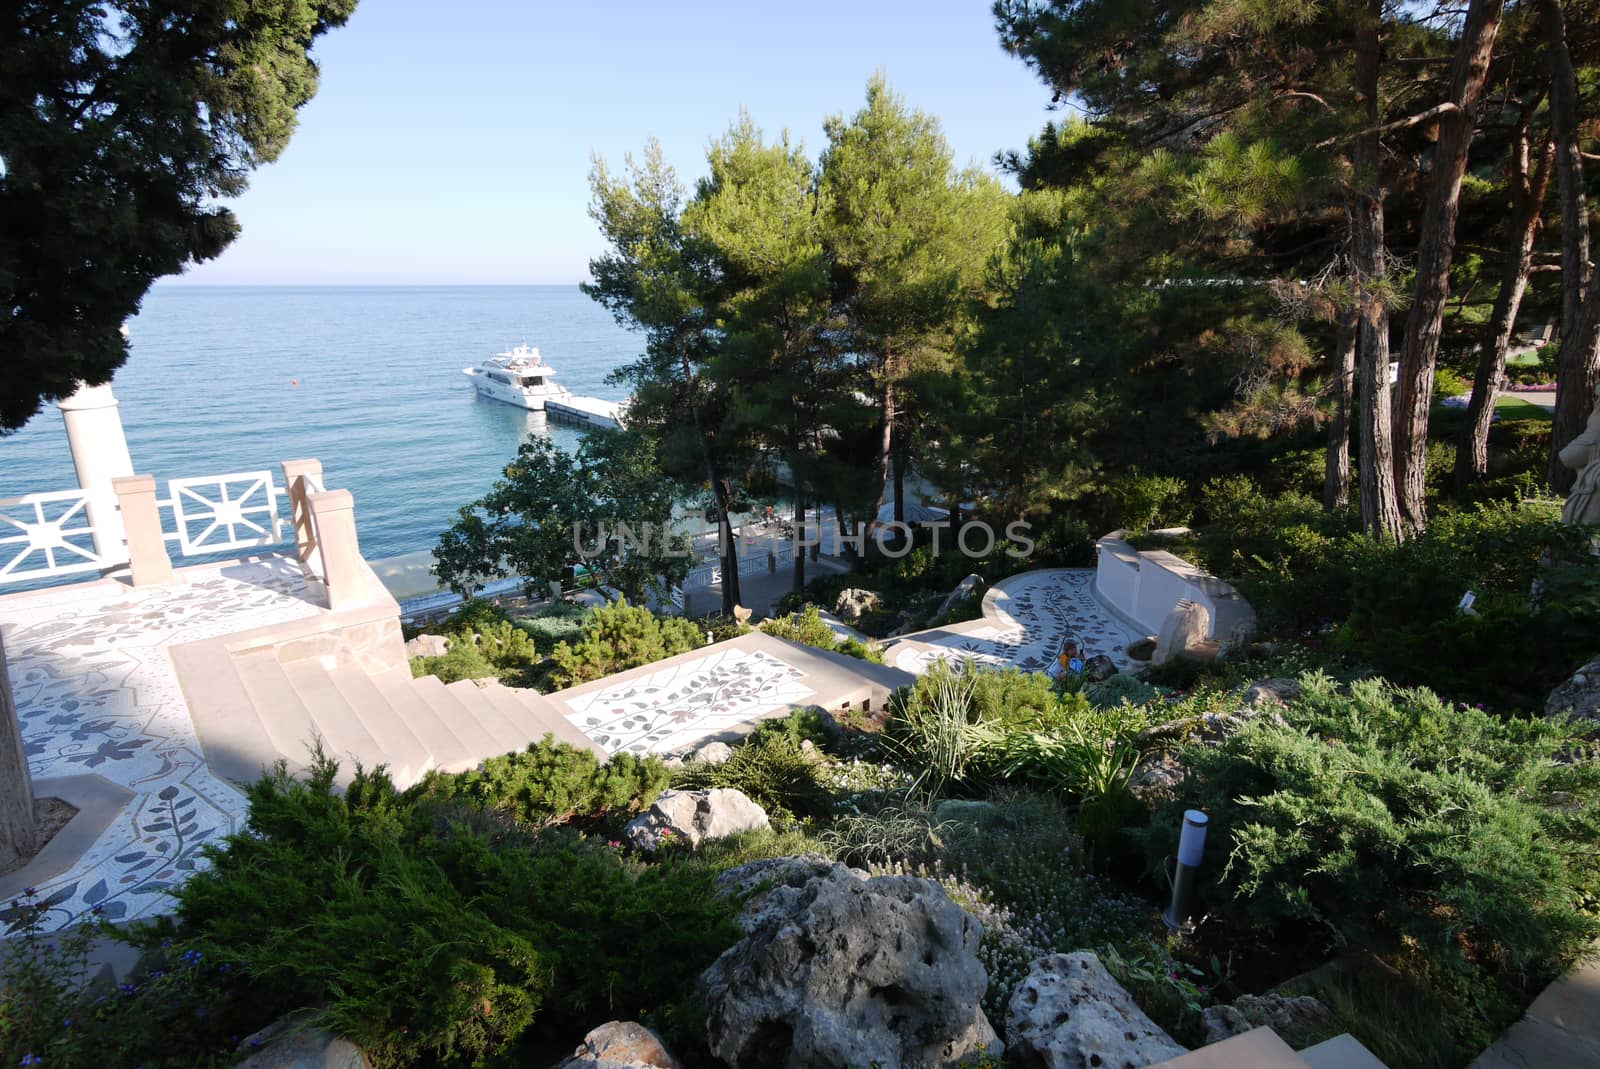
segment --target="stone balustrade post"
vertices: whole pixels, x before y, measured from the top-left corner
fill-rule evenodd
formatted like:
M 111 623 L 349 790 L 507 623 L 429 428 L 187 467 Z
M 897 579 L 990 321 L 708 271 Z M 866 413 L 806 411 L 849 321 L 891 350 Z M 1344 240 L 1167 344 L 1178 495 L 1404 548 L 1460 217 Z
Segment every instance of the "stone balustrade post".
M 286 460 L 281 464 L 286 488 L 290 499 L 292 524 L 295 535 L 297 559 L 303 564 L 308 563 L 316 552 L 317 544 L 316 529 L 306 500 L 309 493 L 318 492 L 310 485 L 313 481 L 320 487 L 322 476 L 322 465 L 319 459 Z
M 313 520 L 321 555 L 329 608 L 336 611 L 361 606 L 369 600 L 368 575 L 360 554 L 352 497 L 348 490 L 341 489 L 321 492 L 311 492 L 306 495 L 307 506 Z
M 134 586 L 160 585 L 171 581 L 173 574 L 171 560 L 166 548 L 156 497 L 156 482 L 152 475 L 136 475 L 112 478 L 111 482 L 127 543 L 131 581 Z

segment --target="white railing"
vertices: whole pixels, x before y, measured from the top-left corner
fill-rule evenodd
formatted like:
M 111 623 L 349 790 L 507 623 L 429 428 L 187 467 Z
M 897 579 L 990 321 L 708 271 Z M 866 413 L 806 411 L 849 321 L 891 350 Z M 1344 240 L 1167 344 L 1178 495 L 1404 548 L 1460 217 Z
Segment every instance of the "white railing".
M 115 500 L 108 491 L 96 501 L 93 493 L 81 490 L 38 493 L 0 501 L 0 579 L 0 583 L 19 582 L 101 570 L 128 562 L 128 554 L 119 534 L 101 531 L 95 526 L 94 511 L 107 516 L 115 513 Z M 102 554 L 96 547 L 97 533 L 116 546 Z
M 221 475 L 169 480 L 169 497 L 157 504 L 171 509 L 175 530 L 166 535 L 167 541 L 177 541 L 181 554 L 189 556 L 276 545 L 283 540 L 284 521 L 279 512 L 279 500 L 287 495 L 276 484 L 270 469 Z

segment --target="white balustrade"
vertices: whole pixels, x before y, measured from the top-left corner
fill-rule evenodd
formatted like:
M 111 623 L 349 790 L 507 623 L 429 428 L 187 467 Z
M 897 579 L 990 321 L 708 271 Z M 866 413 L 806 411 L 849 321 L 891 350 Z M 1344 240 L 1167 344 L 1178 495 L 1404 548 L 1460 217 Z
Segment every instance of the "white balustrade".
M 270 469 L 221 475 L 169 480 L 169 498 L 157 503 L 170 509 L 176 530 L 166 536 L 169 541 L 176 540 L 183 555 L 189 556 L 276 545 L 283 540 L 283 519 L 279 512 L 279 500 L 284 494 L 274 481 Z
M 125 545 L 118 539 L 107 539 L 116 545 L 102 553 L 96 551 L 96 528 L 91 517 L 91 506 L 103 515 L 115 514 L 115 500 L 109 492 L 101 493 L 79 490 L 31 494 L 0 501 L 0 583 L 20 582 L 102 570 L 128 562 Z

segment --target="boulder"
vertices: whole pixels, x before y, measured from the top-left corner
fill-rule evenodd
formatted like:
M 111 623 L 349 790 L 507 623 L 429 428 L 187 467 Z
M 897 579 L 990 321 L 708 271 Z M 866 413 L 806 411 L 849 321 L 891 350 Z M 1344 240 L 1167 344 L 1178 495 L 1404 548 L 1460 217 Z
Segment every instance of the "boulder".
M 1163 621 L 1157 640 L 1156 648 L 1151 659 L 1153 664 L 1160 665 L 1176 657 L 1206 658 L 1215 656 L 1218 644 L 1208 639 L 1211 623 L 1209 610 L 1202 604 L 1185 599 L 1179 601 Z
M 1274 706 L 1283 707 L 1297 700 L 1301 694 L 1301 688 L 1298 682 L 1292 679 L 1278 677 L 1256 682 L 1245 691 L 1242 700 L 1244 706 L 1253 709 L 1261 709 Z
M 883 606 L 883 599 L 879 593 L 857 588 L 848 588 L 840 592 L 835 605 L 834 612 L 845 621 L 853 625 L 859 623 L 862 617 L 869 613 L 879 611 Z
M 354 1044 L 315 1025 L 316 1011 L 300 1011 L 283 1018 L 244 1039 L 236 1050 L 241 1059 L 235 1069 L 371 1069 L 370 1063 Z
M 1128 792 L 1134 798 L 1147 804 L 1174 798 L 1186 774 L 1176 754 L 1170 750 L 1163 749 L 1147 754 L 1140 760 L 1128 782 Z
M 1567 680 L 1553 690 L 1546 704 L 1546 716 L 1556 716 L 1568 713 L 1578 718 L 1592 720 L 1600 720 L 1600 657 L 1597 657 L 1580 668 Z
M 984 580 L 980 576 L 973 572 L 962 580 L 941 603 L 934 617 L 941 618 L 953 610 L 957 605 L 981 591 L 984 586 Z
M 783 886 L 801 887 L 812 878 L 825 875 L 832 871 L 836 863 L 824 855 L 814 853 L 756 860 L 723 872 L 714 880 L 717 894 L 749 899 L 756 891 Z
M 1000 807 L 989 801 L 963 799 L 948 799 L 938 802 L 933 811 L 933 821 L 934 825 L 951 824 L 976 826 L 988 820 L 992 820 L 1001 812 Z
M 692 752 L 691 757 L 694 761 L 709 764 L 722 764 L 732 756 L 733 751 L 731 746 L 725 742 L 719 741 L 714 741 L 703 744 Z
M 998 1055 L 1002 1047 L 979 1006 L 988 981 L 977 955 L 983 928 L 931 880 L 901 876 L 861 877 L 837 863 L 821 873 L 778 885 L 748 907 L 739 922 L 748 936 L 727 951 L 702 975 L 710 1052 L 734 1069 L 877 1066 L 881 1069 L 943 1069 L 985 1051 Z
M 1098 654 L 1088 659 L 1085 664 L 1084 673 L 1085 678 L 1091 682 L 1101 682 L 1118 673 L 1117 667 L 1110 657 L 1104 654 Z
M 1048 955 L 1034 962 L 1026 979 L 1015 989 L 1007 1011 L 1008 1051 L 1014 1063 L 1026 1069 L 1137 1069 L 1188 1053 L 1143 1012 L 1124 988 L 1112 977 L 1093 952 Z
M 1158 640 L 1157 636 L 1146 636 L 1129 643 L 1126 650 L 1129 657 L 1139 661 L 1148 661 L 1152 659 L 1157 648 Z
M 588 1033 L 573 1055 L 560 1064 L 558 1069 L 681 1069 L 680 1064 L 654 1032 L 637 1022 L 612 1021 L 599 1026 Z
M 423 657 L 442 656 L 446 654 L 448 647 L 448 641 L 444 636 L 435 634 L 421 634 L 405 643 L 405 652 L 407 657 Z
M 708 790 L 669 790 L 662 793 L 649 810 L 628 823 L 623 835 L 634 847 L 649 852 L 657 850 L 669 839 L 678 839 L 697 847 L 702 841 L 770 827 L 767 812 L 738 789 L 717 788 Z
M 1298 1049 L 1321 1041 L 1337 1030 L 1331 1011 L 1318 999 L 1308 996 L 1287 996 L 1278 994 L 1240 996 L 1233 1003 L 1208 1007 L 1201 1013 L 1207 1046 L 1261 1026 L 1269 1027 L 1289 1045 Z

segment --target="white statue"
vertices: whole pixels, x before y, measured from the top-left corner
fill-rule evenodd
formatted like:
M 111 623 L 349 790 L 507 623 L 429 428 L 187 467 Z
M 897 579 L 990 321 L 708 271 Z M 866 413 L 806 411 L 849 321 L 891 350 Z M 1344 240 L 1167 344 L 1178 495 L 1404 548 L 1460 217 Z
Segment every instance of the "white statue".
M 1584 430 L 1557 454 L 1561 462 L 1578 473 L 1563 510 L 1562 519 L 1567 523 L 1593 525 L 1600 524 L 1600 387 L 1597 386 L 1595 402 Z

